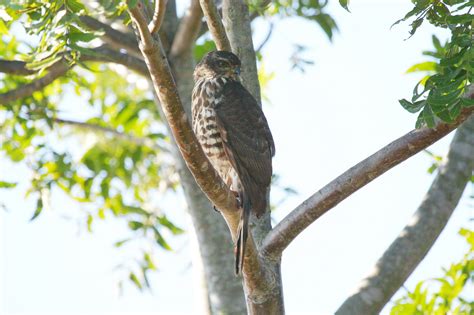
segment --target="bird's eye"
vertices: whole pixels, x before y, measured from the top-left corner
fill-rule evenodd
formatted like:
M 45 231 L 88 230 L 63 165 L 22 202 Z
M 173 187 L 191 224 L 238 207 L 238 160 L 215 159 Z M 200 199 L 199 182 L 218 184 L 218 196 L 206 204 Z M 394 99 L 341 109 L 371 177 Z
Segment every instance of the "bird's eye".
M 225 61 L 219 60 L 217 63 L 219 67 L 225 67 L 227 64 Z

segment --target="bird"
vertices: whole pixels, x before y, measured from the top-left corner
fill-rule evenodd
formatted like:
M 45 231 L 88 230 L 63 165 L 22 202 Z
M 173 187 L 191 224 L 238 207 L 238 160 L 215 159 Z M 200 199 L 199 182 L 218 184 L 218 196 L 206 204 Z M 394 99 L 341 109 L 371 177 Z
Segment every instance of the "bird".
M 205 154 L 226 185 L 236 194 L 237 202 L 241 211 L 234 251 L 235 257 L 235 270 L 236 276 L 243 271 L 246 244 L 249 232 L 249 223 L 251 212 L 259 218 L 267 211 L 267 195 L 270 186 L 272 174 L 272 158 L 275 153 L 275 144 L 266 118 L 256 99 L 252 95 L 241 83 L 240 75 L 241 61 L 234 53 L 220 50 L 208 52 L 196 66 L 193 74 L 195 83 L 192 94 L 192 120 L 193 130 Z

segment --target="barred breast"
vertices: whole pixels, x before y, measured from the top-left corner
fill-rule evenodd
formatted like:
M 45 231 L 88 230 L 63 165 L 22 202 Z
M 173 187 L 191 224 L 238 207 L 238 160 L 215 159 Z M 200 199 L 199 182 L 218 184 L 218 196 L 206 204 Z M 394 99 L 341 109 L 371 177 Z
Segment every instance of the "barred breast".
M 237 175 L 226 155 L 224 150 L 222 138 L 216 123 L 216 114 L 214 108 L 219 101 L 222 88 L 227 79 L 221 77 L 216 79 L 204 78 L 200 79 L 195 85 L 192 96 L 192 122 L 193 128 L 198 140 L 202 147 L 204 152 L 225 183 L 234 190 L 235 182 Z

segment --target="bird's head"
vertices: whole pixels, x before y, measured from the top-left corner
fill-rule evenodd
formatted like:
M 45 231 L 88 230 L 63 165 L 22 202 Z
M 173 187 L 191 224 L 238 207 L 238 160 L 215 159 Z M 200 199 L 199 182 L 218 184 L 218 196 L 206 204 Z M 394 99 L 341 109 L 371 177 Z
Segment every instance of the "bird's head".
M 202 78 L 213 78 L 221 76 L 227 77 L 235 80 L 239 80 L 240 69 L 241 63 L 239 59 L 236 55 L 231 52 L 223 51 L 212 51 L 205 55 L 201 61 L 197 65 L 194 71 L 194 76 L 195 82 Z

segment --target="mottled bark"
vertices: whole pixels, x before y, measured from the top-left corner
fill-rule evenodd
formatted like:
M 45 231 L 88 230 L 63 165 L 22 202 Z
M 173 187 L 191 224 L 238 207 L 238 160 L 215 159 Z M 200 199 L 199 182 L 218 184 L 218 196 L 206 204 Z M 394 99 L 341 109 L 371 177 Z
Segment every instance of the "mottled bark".
M 458 203 L 474 169 L 474 115 L 456 130 L 457 131 L 452 141 L 447 158 L 438 173 L 423 201 L 411 220 L 378 261 L 370 275 L 361 282 L 356 292 L 345 301 L 338 310 L 336 314 L 343 315 L 348 314 L 378 314 L 423 259 L 446 225 Z

